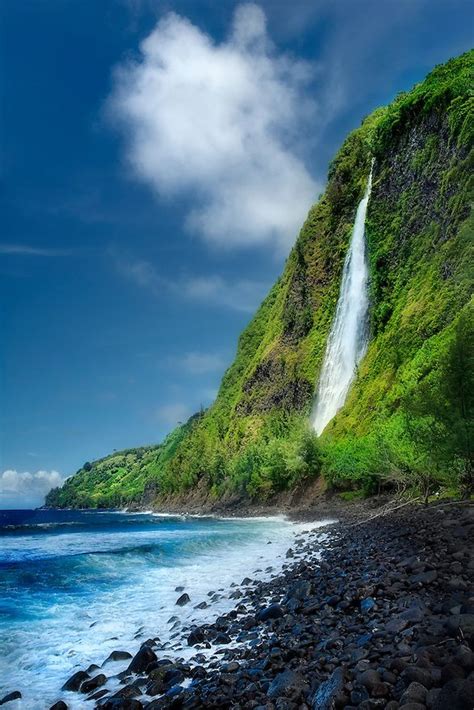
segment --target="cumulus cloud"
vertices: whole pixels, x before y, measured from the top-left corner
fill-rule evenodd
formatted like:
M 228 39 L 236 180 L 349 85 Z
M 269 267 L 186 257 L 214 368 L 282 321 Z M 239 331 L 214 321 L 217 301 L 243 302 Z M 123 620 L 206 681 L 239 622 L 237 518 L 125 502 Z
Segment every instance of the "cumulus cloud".
M 114 89 L 108 103 L 109 114 L 123 130 L 126 138 L 127 158 L 136 176 L 152 186 L 160 196 L 191 195 L 194 204 L 186 216 L 187 228 L 218 246 L 253 245 L 270 241 L 285 251 L 293 241 L 319 189 L 304 165 L 301 150 L 310 120 L 314 120 L 316 108 L 307 96 L 311 73 L 306 63 L 277 52 L 267 35 L 265 14 L 256 4 L 244 4 L 237 7 L 229 36 L 219 44 L 185 18 L 173 13 L 166 14 L 141 44 L 138 59 L 124 63 L 116 70 Z
M 31 507 L 36 507 L 43 504 L 45 495 L 53 488 L 61 485 L 65 481 L 62 475 L 58 472 L 54 470 L 50 471 L 40 470 L 34 473 L 26 472 L 20 472 L 12 469 L 3 471 L 0 475 L 0 507 L 7 508 L 16 507 L 20 508 Z

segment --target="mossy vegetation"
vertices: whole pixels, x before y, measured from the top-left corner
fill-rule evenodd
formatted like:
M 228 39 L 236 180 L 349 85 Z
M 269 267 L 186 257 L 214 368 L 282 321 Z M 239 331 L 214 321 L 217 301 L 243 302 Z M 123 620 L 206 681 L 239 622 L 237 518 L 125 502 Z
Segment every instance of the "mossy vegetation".
M 215 404 L 177 429 L 159 446 L 115 454 L 82 469 L 48 497 L 48 505 L 109 506 L 158 501 L 163 497 L 192 490 L 198 483 L 217 497 L 236 492 L 261 500 L 322 473 L 333 487 L 366 495 L 384 487 L 417 487 L 426 498 L 439 484 L 467 491 L 472 484 L 472 285 L 473 222 L 469 211 L 472 200 L 472 75 L 474 54 L 470 52 L 437 68 L 411 91 L 401 95 L 388 107 L 376 110 L 349 136 L 329 168 L 327 190 L 310 212 L 281 276 L 240 338 L 235 359 L 223 378 Z M 309 415 L 338 296 L 343 264 L 357 206 L 365 187 L 372 157 L 375 157 L 373 187 L 367 218 L 367 234 L 371 279 L 371 335 L 368 349 L 346 403 L 318 440 L 309 428 Z

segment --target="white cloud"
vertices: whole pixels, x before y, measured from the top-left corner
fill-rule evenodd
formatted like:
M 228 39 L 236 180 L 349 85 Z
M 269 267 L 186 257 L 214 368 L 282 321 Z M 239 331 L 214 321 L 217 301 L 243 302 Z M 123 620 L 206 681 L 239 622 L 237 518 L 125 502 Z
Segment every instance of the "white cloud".
M 192 300 L 208 304 L 220 306 L 247 313 L 253 313 L 262 300 L 268 289 L 268 284 L 261 282 L 244 279 L 226 280 L 220 276 L 211 275 L 207 276 L 190 278 L 182 284 L 182 290 L 185 296 Z
M 264 12 L 255 3 L 237 6 L 230 35 L 220 45 L 185 18 L 173 13 L 167 14 L 141 44 L 139 59 L 122 64 L 116 71 L 114 90 L 108 104 L 109 113 L 125 132 L 128 161 L 137 176 L 149 184 L 163 197 L 189 193 L 196 202 L 186 218 L 187 227 L 218 246 L 252 245 L 271 241 L 285 251 L 293 242 L 310 206 L 319 190 L 301 159 L 301 150 L 310 120 L 314 120 L 316 108 L 306 95 L 311 73 L 306 63 L 277 52 L 268 39 Z
M 65 256 L 72 254 L 70 250 L 36 247 L 24 244 L 0 244 L 0 254 L 8 255 L 31 256 L 42 256 L 46 257 Z
M 183 423 L 190 417 L 193 412 L 189 405 L 181 402 L 174 403 L 166 404 L 160 406 L 156 411 L 156 416 L 159 421 L 171 427 L 175 426 L 179 423 Z
M 189 352 L 182 357 L 179 361 L 184 370 L 185 370 L 191 374 L 199 375 L 212 372 L 220 371 L 225 367 L 225 363 L 221 355 L 213 353 L 209 353 Z
M 40 470 L 34 473 L 26 472 L 19 472 L 11 469 L 3 471 L 0 475 L 0 507 L 9 508 L 13 507 L 24 508 L 36 507 L 43 504 L 45 495 L 53 488 L 61 485 L 64 481 L 63 476 L 58 472 L 54 470 L 50 471 Z
M 230 280 L 214 274 L 203 276 L 181 276 L 171 280 L 162 276 L 151 262 L 145 260 L 135 259 L 109 251 L 115 267 L 119 274 L 135 284 L 152 292 L 155 296 L 159 296 L 166 292 L 171 293 L 180 298 L 207 305 L 227 308 L 246 313 L 253 313 L 268 291 L 269 285 L 264 282 L 239 278 Z

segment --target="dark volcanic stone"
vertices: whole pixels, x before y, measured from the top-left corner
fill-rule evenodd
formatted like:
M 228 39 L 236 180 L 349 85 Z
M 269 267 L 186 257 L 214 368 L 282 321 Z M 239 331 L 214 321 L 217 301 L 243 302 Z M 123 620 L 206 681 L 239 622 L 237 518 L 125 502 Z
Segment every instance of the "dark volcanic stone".
M 375 600 L 371 597 L 367 597 L 366 599 L 362 600 L 360 604 L 360 608 L 362 613 L 366 613 L 369 611 L 373 609 L 376 604 Z
M 183 593 L 176 601 L 176 605 L 181 606 L 188 604 L 191 600 L 188 594 L 187 593 Z
M 127 669 L 129 672 L 138 673 L 142 673 L 147 667 L 151 663 L 157 660 L 157 656 L 150 647 L 145 645 L 141 648 L 133 658 Z
M 70 677 L 62 687 L 62 690 L 67 691 L 78 691 L 80 686 L 82 682 L 89 678 L 89 674 L 84 671 L 78 671 Z
M 268 620 L 280 618 L 284 616 L 283 608 L 278 604 L 273 604 L 259 611 L 256 616 L 257 621 L 264 622 Z
M 416 682 L 424 686 L 425 688 L 430 689 L 432 685 L 432 679 L 431 674 L 428 670 L 415 666 L 409 666 L 402 672 L 402 677 L 407 681 L 412 682 Z
M 457 614 L 447 620 L 447 630 L 454 635 L 458 635 L 460 631 L 464 638 L 469 641 L 474 641 L 474 614 Z
M 375 670 L 369 668 L 358 675 L 357 679 L 359 683 L 365 687 L 370 691 L 377 685 L 381 682 L 381 678 L 379 673 Z
M 189 646 L 193 646 L 204 641 L 204 635 L 201 629 L 194 629 L 189 635 L 187 639 L 187 642 Z
M 232 641 L 229 635 L 221 632 L 222 633 L 218 633 L 214 640 L 215 645 L 216 644 L 228 644 Z
M 50 710 L 68 710 L 68 706 L 67 705 L 64 701 L 60 700 L 59 700 L 50 707 Z
M 342 694 L 344 686 L 344 679 L 342 669 L 337 668 L 327 680 L 321 683 L 315 692 L 311 701 L 311 707 L 315 710 L 333 710 L 336 706 L 336 699 Z M 360 702 L 362 702 L 364 698 L 360 695 Z
M 0 701 L 0 705 L 2 705 L 14 700 L 21 699 L 22 695 L 21 695 L 20 691 L 14 691 L 4 696 Z
M 409 703 L 416 703 L 425 704 L 426 699 L 428 691 L 424 686 L 416 682 L 412 682 L 405 691 L 400 699 L 400 703 L 403 707 L 403 705 Z
M 100 710 L 142 710 L 143 706 L 141 702 L 136 699 L 130 698 L 110 698 L 104 702 L 99 704 Z
M 276 676 L 271 683 L 267 692 L 267 696 L 272 699 L 280 698 L 282 696 L 298 696 L 303 692 L 307 692 L 308 686 L 301 674 L 291 671 L 284 671 Z
M 91 679 L 86 680 L 81 684 L 80 689 L 80 693 L 89 693 L 94 690 L 95 690 L 103 685 L 107 682 L 107 677 L 103 674 L 99 674 Z
M 426 584 L 430 584 L 436 580 L 438 575 L 435 569 L 429 571 L 410 576 L 409 580 L 411 584 L 420 584 L 424 585 Z
M 131 658 L 132 658 L 132 654 L 126 651 L 117 650 L 112 652 L 111 652 L 107 659 L 105 660 L 103 665 L 104 665 L 109 662 L 127 660 Z
M 388 633 L 396 635 L 405 629 L 410 623 L 406 620 L 399 617 L 393 619 L 389 621 L 385 628 Z
M 465 681 L 458 679 L 449 682 L 443 687 L 437 697 L 433 706 L 433 710 L 472 710 L 472 706 L 465 705 L 462 695 L 462 692 Z

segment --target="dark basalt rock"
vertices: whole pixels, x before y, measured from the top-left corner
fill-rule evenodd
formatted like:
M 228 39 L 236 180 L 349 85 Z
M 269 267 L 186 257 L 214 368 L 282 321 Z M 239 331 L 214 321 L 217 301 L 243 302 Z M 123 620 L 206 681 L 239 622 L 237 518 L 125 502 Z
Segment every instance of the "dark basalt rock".
M 267 693 L 267 696 L 272 699 L 279 698 L 283 696 L 290 697 L 299 697 L 302 693 L 306 693 L 308 690 L 308 684 L 299 673 L 291 671 L 284 671 L 275 677 L 275 678 L 269 686 Z
M 259 611 L 256 616 L 257 621 L 264 622 L 273 619 L 277 619 L 283 617 L 284 613 L 282 607 L 278 604 L 273 604 Z
M 188 594 L 187 593 L 183 593 L 176 601 L 176 605 L 181 606 L 188 604 L 191 600 Z
M 127 669 L 131 673 L 142 673 L 152 663 L 157 660 L 157 657 L 153 650 L 148 646 L 144 644 L 133 658 Z
M 311 708 L 314 710 L 335 710 L 338 698 L 342 695 L 344 688 L 344 678 L 342 669 L 338 668 L 331 675 L 327 680 L 320 684 L 313 696 L 311 702 Z M 364 699 L 362 695 L 356 698 L 362 703 Z
M 68 710 L 68 706 L 67 705 L 64 701 L 60 700 L 59 700 L 51 706 L 49 710 Z
M 468 592 L 474 571 L 463 537 L 453 538 L 452 531 L 469 524 L 471 514 L 461 507 L 447 510 L 414 508 L 354 527 L 341 524 L 330 529 L 326 542 L 312 532 L 295 540 L 291 550 L 298 550 L 304 557 L 290 557 L 279 576 L 247 587 L 243 602 L 211 623 L 195 626 L 185 622 L 175 634 L 176 645 L 162 644 L 161 649 L 172 657 L 156 659 L 156 639 L 146 642 L 131 663 L 141 669 L 133 681 L 130 668 L 117 674 L 124 686 L 111 697 L 99 698 L 96 707 L 115 709 L 143 707 L 137 698 L 146 693 L 150 699 L 142 704 L 149 710 L 190 710 L 234 708 L 240 710 L 350 710 L 473 710 L 474 649 L 470 635 L 472 616 L 467 612 L 473 601 Z M 211 650 L 211 656 L 196 652 L 187 663 L 172 658 L 180 653 L 187 640 L 188 647 L 199 643 Z M 412 582 L 413 577 L 436 571 L 437 576 L 432 583 Z M 188 688 L 181 687 L 185 679 L 193 679 Z M 452 587 L 453 572 L 457 578 L 455 591 Z M 461 571 L 453 562 L 464 561 Z M 132 706 L 123 703 L 139 702 Z
M 124 698 L 112 698 L 107 700 L 104 702 L 100 703 L 98 707 L 102 710 L 143 710 L 143 704 L 136 699 Z
M 187 639 L 187 643 L 189 646 L 193 646 L 197 644 L 202 643 L 205 639 L 204 633 L 203 633 L 201 629 L 197 628 L 190 633 Z
M 111 652 L 103 664 L 104 665 L 109 662 L 113 662 L 131 659 L 133 655 L 126 651 L 116 650 Z
M 90 679 L 86 680 L 81 684 L 80 689 L 80 693 L 89 693 L 104 685 L 107 681 L 107 677 L 103 674 L 100 674 Z
M 78 671 L 72 675 L 66 682 L 62 687 L 62 691 L 78 691 L 83 681 L 87 680 L 89 678 L 89 674 L 84 671 Z

